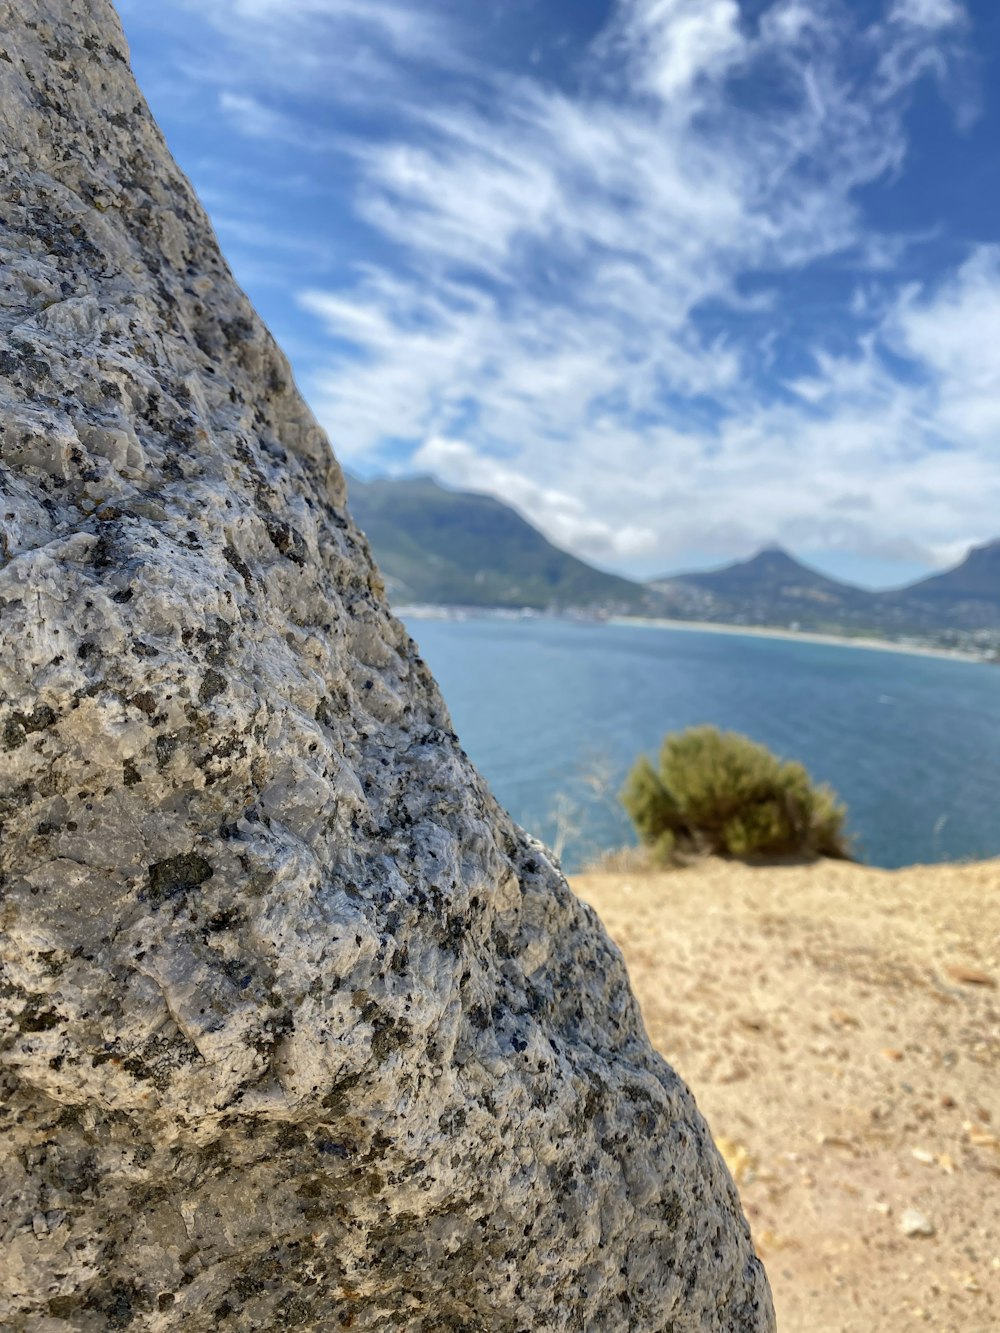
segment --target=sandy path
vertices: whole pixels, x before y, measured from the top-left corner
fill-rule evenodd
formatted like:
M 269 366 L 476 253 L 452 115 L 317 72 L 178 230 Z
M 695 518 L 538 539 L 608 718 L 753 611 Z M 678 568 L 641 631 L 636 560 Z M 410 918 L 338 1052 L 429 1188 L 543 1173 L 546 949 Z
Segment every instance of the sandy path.
M 997 861 L 973 866 L 918 867 L 892 873 L 832 862 L 806 867 L 752 868 L 717 862 L 665 874 L 598 874 L 577 876 L 572 887 L 598 911 L 626 958 L 653 1042 L 691 1085 L 734 1172 L 772 1283 L 781 1333 L 901 1333 L 929 1328 L 975 1333 L 1000 1331 L 1000 867 Z

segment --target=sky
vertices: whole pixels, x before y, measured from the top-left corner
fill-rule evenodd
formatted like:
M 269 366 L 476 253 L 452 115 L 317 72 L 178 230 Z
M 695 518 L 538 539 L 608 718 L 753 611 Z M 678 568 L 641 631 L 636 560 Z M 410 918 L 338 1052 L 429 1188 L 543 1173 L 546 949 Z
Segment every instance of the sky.
M 118 0 L 137 77 L 174 153 L 207 208 L 233 271 L 276 336 L 343 466 L 361 477 L 431 473 L 448 486 L 494 493 L 515 506 L 559 545 L 604 568 L 642 577 L 725 563 L 776 541 L 828 573 L 876 587 L 903 583 L 1000 534 L 1000 7 L 994 0 L 156 0 Z

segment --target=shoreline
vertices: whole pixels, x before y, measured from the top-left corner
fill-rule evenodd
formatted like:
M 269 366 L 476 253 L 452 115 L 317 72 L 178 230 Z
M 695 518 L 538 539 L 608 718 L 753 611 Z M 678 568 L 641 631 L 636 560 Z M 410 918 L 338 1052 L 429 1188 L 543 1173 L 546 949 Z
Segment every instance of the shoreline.
M 676 630 L 683 632 L 701 632 L 737 636 L 755 637 L 938 658 L 990 665 L 990 660 L 978 654 L 959 649 L 938 648 L 931 645 L 911 644 L 867 636 L 851 637 L 843 635 L 765 627 L 735 625 L 727 623 L 677 620 L 667 618 L 612 616 L 606 623 L 650 629 Z
M 401 619 L 428 620 L 459 620 L 481 618 L 515 621 L 523 620 L 555 619 L 599 625 L 608 624 L 637 628 L 762 638 L 901 654 L 989 665 L 994 664 L 989 657 L 968 650 L 937 647 L 929 644 L 907 643 L 870 636 L 854 637 L 829 633 L 784 629 L 777 627 L 747 626 L 724 622 L 696 621 L 670 618 L 617 615 L 591 618 L 532 610 L 528 614 L 511 608 L 465 607 L 431 604 L 393 606 L 393 614 Z

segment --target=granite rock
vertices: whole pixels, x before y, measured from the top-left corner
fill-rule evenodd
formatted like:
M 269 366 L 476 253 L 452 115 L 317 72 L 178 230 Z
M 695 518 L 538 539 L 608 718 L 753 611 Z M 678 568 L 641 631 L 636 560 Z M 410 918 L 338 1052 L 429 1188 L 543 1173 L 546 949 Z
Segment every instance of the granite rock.
M 504 815 L 460 748 L 437 690 L 405 630 L 389 613 L 365 542 L 348 515 L 343 478 L 279 351 L 228 272 L 201 207 L 171 159 L 133 81 L 119 21 L 105 0 L 0 0 L 0 534 L 0 1327 L 24 1333 L 114 1329 L 739 1330 L 773 1329 L 770 1297 L 735 1192 L 688 1090 L 650 1048 L 618 953 L 545 852 Z

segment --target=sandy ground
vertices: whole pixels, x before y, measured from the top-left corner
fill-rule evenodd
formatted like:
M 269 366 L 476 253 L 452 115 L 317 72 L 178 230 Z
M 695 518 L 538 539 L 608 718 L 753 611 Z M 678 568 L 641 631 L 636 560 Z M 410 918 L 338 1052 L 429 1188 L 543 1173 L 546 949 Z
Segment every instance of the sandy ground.
M 927 1329 L 996 1333 L 1000 1320 L 1000 861 L 968 866 L 916 867 L 892 873 L 841 863 L 759 869 L 711 861 L 692 868 L 660 874 L 590 874 L 573 878 L 575 891 L 594 906 L 624 953 L 652 1041 L 691 1086 L 739 1185 L 744 1206 L 771 1280 L 781 1333 L 899 1333 Z

